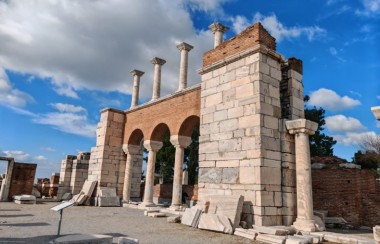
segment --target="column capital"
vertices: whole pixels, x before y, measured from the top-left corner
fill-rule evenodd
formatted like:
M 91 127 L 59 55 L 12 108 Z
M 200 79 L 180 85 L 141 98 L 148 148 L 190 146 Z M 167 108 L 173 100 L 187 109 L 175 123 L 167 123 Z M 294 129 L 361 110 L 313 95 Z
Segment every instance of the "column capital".
M 223 33 L 229 30 L 229 27 L 225 26 L 220 23 L 214 23 L 210 25 L 209 28 L 211 32 L 215 34 L 217 32 L 221 32 Z
M 164 65 L 166 62 L 166 60 L 156 57 L 155 57 L 151 59 L 151 63 L 153 64 Z
M 137 145 L 128 144 L 124 144 L 123 143 L 122 148 L 125 154 L 134 155 L 140 154 L 141 148 L 141 146 Z
M 132 76 L 136 76 L 141 77 L 145 72 L 135 69 L 131 71 L 130 70 L 130 74 L 132 74 Z
M 295 134 L 302 133 L 310 135 L 314 135 L 315 132 L 318 128 L 318 124 L 315 122 L 309 120 L 303 119 L 298 119 L 296 120 L 287 121 L 285 122 L 287 130 L 291 134 Z
M 170 138 L 170 142 L 176 147 L 180 147 L 184 148 L 188 147 L 191 143 L 192 141 L 191 137 L 184 136 L 178 135 L 172 135 Z
M 375 106 L 377 107 L 371 107 L 371 110 L 374 115 L 376 119 L 380 121 L 380 106 Z
M 157 152 L 163 145 L 163 143 L 159 141 L 149 140 L 145 140 L 144 143 L 144 147 L 149 151 L 153 151 Z
M 181 52 L 182 50 L 189 51 L 193 49 L 193 46 L 184 42 L 181 43 L 176 46 L 178 50 L 179 49 Z

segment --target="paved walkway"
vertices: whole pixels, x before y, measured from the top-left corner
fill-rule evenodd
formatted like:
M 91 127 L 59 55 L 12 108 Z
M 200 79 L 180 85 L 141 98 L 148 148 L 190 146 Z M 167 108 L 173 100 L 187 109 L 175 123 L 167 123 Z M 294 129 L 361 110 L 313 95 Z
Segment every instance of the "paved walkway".
M 77 207 L 69 207 L 63 211 L 63 218 L 61 232 L 62 235 L 73 234 L 104 234 L 111 235 L 115 237 L 122 236 L 128 236 L 139 239 L 141 244 L 148 243 L 178 243 L 183 244 L 198 243 L 217 244 L 224 243 L 228 244 L 253 243 L 247 239 L 236 236 L 195 229 L 190 227 L 179 224 L 170 224 L 166 222 L 166 218 L 153 218 L 144 216 L 142 210 L 118 207 L 87 207 L 79 206 Z M 49 210 L 59 203 L 42 203 L 34 205 L 20 205 L 12 203 L 0 203 L 0 243 L 49 243 L 49 241 L 54 239 L 58 228 L 59 213 Z

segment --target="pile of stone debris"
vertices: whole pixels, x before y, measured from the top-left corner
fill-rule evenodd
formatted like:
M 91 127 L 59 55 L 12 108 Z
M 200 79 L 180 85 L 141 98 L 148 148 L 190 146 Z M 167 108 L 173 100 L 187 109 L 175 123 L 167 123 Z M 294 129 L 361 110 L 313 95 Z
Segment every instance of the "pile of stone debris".
M 324 231 L 324 222 L 331 223 L 337 222 L 341 223 L 345 219 L 339 218 L 327 217 L 327 211 L 315 211 L 315 217 L 319 228 L 321 232 L 310 232 L 298 231 L 292 226 L 274 226 L 266 227 L 253 225 L 251 229 L 247 229 L 247 224 L 239 218 L 242 214 L 244 198 L 243 196 L 209 196 L 208 200 L 204 206 L 197 205 L 190 208 L 186 208 L 184 212 L 175 212 L 178 214 L 170 217 L 170 210 L 158 207 L 147 208 L 144 212 L 145 215 L 151 217 L 168 217 L 166 222 L 173 223 L 180 223 L 191 227 L 196 228 L 240 236 L 250 240 L 254 240 L 266 243 L 283 244 L 297 244 L 320 243 L 326 241 L 330 242 L 343 243 L 368 244 L 376 244 L 375 240 L 364 237 L 333 233 Z

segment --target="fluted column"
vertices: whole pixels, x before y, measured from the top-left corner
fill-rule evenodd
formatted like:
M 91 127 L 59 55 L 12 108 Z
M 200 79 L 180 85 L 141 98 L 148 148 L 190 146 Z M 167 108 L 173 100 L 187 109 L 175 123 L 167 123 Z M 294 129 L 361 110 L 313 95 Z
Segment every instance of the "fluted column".
M 145 73 L 143 72 L 135 69 L 130 72 L 134 78 L 133 89 L 131 105 L 130 109 L 131 108 L 133 108 L 137 106 L 138 105 L 139 91 L 140 77 Z
M 152 57 L 151 63 L 154 64 L 154 77 L 153 88 L 152 101 L 156 100 L 157 99 L 160 97 L 160 92 L 161 74 L 161 66 L 165 64 L 166 62 L 165 60 L 155 57 L 153 59 Z
M 184 153 L 184 149 L 190 145 L 192 140 L 191 141 L 191 137 L 182 136 L 178 135 L 174 135 L 170 137 L 171 144 L 172 143 L 175 147 L 176 148 L 175 155 L 175 160 L 174 173 L 173 182 L 172 201 L 171 208 L 175 209 L 176 211 L 182 204 L 182 173 L 183 169 Z
M 123 190 L 123 202 L 129 202 L 131 195 L 131 184 L 132 180 L 133 164 L 134 159 L 140 154 L 141 147 L 136 145 L 132 145 L 124 144 L 123 146 L 123 150 L 127 155 L 125 172 Z
M 295 135 L 296 170 L 297 196 L 297 218 L 293 225 L 297 230 L 308 231 L 318 231 L 315 225 L 315 221 L 313 219 L 313 205 L 312 188 L 311 165 L 310 157 L 309 136 L 314 134 L 318 127 L 317 123 L 304 119 L 296 119 L 298 120 L 286 121 L 286 127 L 290 133 Z
M 193 46 L 190 45 L 184 42 L 180 43 L 182 44 L 177 45 L 177 47 L 180 51 L 181 52 L 180 65 L 179 82 L 179 86 L 178 91 L 180 91 L 187 88 L 187 83 L 188 63 L 188 52 L 193 49 Z
M 153 195 L 154 175 L 155 167 L 156 155 L 157 151 L 163 146 L 163 143 L 158 141 L 148 140 L 144 142 L 144 146 L 148 151 L 148 155 L 147 170 L 146 174 L 145 183 L 144 198 L 141 207 L 145 207 L 154 206 L 153 199 Z
M 214 35 L 214 48 L 223 43 L 224 37 L 224 32 L 225 32 L 230 29 L 229 28 L 219 23 L 214 23 L 210 25 L 209 28 Z

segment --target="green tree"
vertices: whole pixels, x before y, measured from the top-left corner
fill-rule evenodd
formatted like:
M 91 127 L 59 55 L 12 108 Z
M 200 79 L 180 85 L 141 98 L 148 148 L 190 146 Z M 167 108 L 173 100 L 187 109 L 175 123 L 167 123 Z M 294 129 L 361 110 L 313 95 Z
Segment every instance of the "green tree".
M 192 142 L 185 150 L 185 162 L 188 172 L 189 185 L 192 185 L 197 184 L 198 180 L 198 171 L 199 161 L 198 157 L 199 147 L 199 125 L 194 128 L 192 135 Z
M 172 183 L 173 179 L 174 172 L 175 152 L 175 147 L 171 144 L 170 139 L 170 133 L 166 132 L 163 139 L 163 144 L 162 148 L 158 151 L 156 155 L 155 172 L 162 175 L 164 184 L 165 183 Z
M 311 156 L 333 156 L 333 147 L 336 143 L 336 140 L 333 139 L 333 137 L 328 136 L 323 133 L 325 122 L 325 111 L 322 107 L 318 108 L 314 106 L 313 108 L 307 108 L 305 105 L 305 118 L 314 122 L 318 123 L 318 128 L 314 135 L 309 136 L 310 144 L 310 150 Z M 310 98 L 309 96 L 305 96 L 304 99 L 305 102 L 308 102 Z

